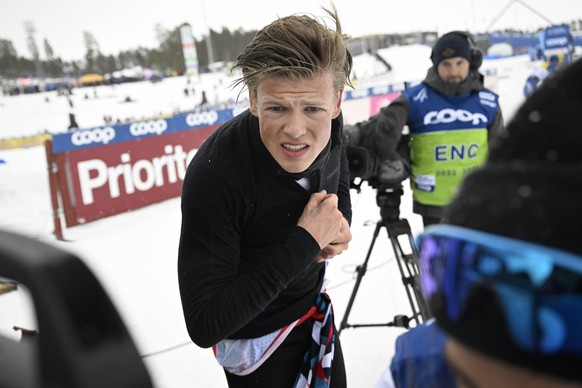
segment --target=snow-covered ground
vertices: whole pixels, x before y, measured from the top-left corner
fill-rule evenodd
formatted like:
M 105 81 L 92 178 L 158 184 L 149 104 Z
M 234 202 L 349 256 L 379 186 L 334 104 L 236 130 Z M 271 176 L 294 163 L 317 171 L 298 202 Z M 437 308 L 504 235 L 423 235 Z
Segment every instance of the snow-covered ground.
M 204 91 L 209 103 L 221 103 L 236 99 L 240 89 L 235 90 L 229 87 L 229 83 L 233 78 L 221 73 L 211 74 L 204 74 L 199 77 L 189 77 L 183 76 L 166 78 L 160 82 L 154 83 L 146 81 L 113 85 L 103 85 L 94 87 L 74 88 L 70 97 L 73 106 L 71 107 L 68 96 L 58 95 L 57 91 L 14 96 L 0 96 L 0 139 L 12 137 L 37 135 L 46 132 L 53 134 L 67 131 L 69 124 L 69 113 L 74 113 L 80 128 L 87 128 L 104 125 L 105 116 L 109 116 L 114 121 L 136 121 L 154 116 L 169 115 L 181 111 L 193 110 L 201 104 Z M 243 94 L 239 99 L 244 100 L 247 96 Z M 130 102 L 125 101 L 129 96 Z
M 0 206 L 0 229 L 15 231 L 58 246 L 79 255 L 100 280 L 124 319 L 156 386 L 160 388 L 203 387 L 226 387 L 226 380 L 210 349 L 198 348 L 190 342 L 184 323 L 178 290 L 176 268 L 180 221 L 180 199 L 176 198 L 144 208 L 65 230 L 66 243 L 54 239 L 45 149 L 37 146 L 0 152 Z M 113 119 L 141 118 L 195 108 L 200 102 L 202 89 L 212 103 L 236 98 L 239 91 L 230 89 L 227 77 L 222 75 L 217 78 L 205 77 L 188 81 L 185 77 L 168 78 L 157 85 L 145 82 L 74 90 L 75 114 L 81 127 L 102 126 L 104 115 L 111 115 Z M 410 308 L 387 234 L 382 230 L 377 240 L 349 319 L 349 323 L 375 323 L 391 321 L 396 314 L 410 314 Z M 328 271 L 332 281 L 329 292 L 333 301 L 338 325 L 343 316 L 355 282 L 355 268 L 363 262 L 372 239 L 375 226 L 380 217 L 375 190 L 365 186 L 361 193 L 352 192 L 353 212 L 353 240 L 348 251 L 332 261 Z M 0 138 L 35 135 L 44 132 L 56 133 L 66 131 L 70 107 L 66 98 L 51 93 L 0 98 Z M 384 327 L 347 329 L 341 335 L 347 370 L 349 387 L 373 387 L 393 356 L 394 339 L 405 329 Z M 429 64 L 426 50 L 417 52 L 410 48 L 394 48 L 394 58 L 385 53 L 394 70 L 386 74 L 369 58 L 354 58 L 360 86 L 365 84 L 364 74 L 380 83 L 421 81 Z M 485 62 L 483 69 L 494 75 L 487 81 L 499 94 L 505 117 L 510 118 L 522 101 L 522 87 L 531 70 L 527 56 Z M 0 296 L 0 334 L 18 338 L 12 327 L 36 328 L 31 305 L 24 290 Z M 400 215 L 409 220 L 414 235 L 422 229 L 421 219 L 412 212 L 410 189 L 405 181 Z M 122 102 L 128 95 L 136 102 Z M 184 92 L 186 87 L 190 89 L 187 97 Z

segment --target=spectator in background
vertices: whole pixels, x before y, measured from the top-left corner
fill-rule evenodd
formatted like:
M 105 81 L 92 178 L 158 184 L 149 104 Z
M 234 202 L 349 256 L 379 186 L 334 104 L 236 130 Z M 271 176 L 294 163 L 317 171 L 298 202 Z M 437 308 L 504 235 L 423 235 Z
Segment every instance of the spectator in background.
M 544 67 L 535 67 L 532 73 L 526 80 L 524 88 L 524 95 L 527 99 L 541 84 L 545 80 L 548 75 L 548 70 Z
M 430 227 L 419 238 L 422 289 L 439 326 L 446 334 L 445 354 L 448 361 L 457 374 L 459 385 L 465 387 L 582 387 L 582 332 L 579 325 L 582 320 L 582 209 L 580 198 L 582 194 L 582 132 L 577 124 L 582 121 L 582 62 L 579 60 L 546 80 L 537 92 L 525 101 L 507 128 L 506 136 L 492 146 L 487 163 L 465 179 L 457 196 L 448 209 L 447 224 Z
M 526 80 L 524 88 L 524 95 L 527 99 L 542 83 L 546 78 L 554 73 L 559 69 L 565 65 L 558 55 L 551 55 L 548 61 L 541 66 L 535 67 L 532 73 Z
M 322 21 L 308 15 L 295 15 L 281 18 L 264 27 L 238 57 L 236 65 L 244 74 L 237 84 L 244 84 L 249 91 L 250 109 L 222 125 L 205 141 L 188 167 L 182 190 L 182 224 L 178 260 L 178 270 L 181 299 L 188 331 L 193 342 L 202 347 L 213 347 L 217 360 L 224 368 L 229 387 L 346 387 L 344 363 L 339 340 L 336 336 L 330 298 L 324 293 L 324 278 L 327 261 L 346 250 L 351 237 L 350 227 L 351 211 L 348 162 L 341 142 L 343 125 L 340 109 L 343 90 L 349 79 L 352 61 L 335 7 L 328 15 L 335 24 L 335 29 L 328 28 Z
M 546 68 L 550 74 L 556 71 L 562 66 L 563 66 L 565 62 L 560 60 L 560 57 L 557 55 L 551 55 L 547 64 Z
M 483 55 L 469 34 L 455 30 L 442 36 L 436 43 L 431 54 L 432 66 L 421 84 L 407 89 L 393 102 L 367 121 L 357 124 L 357 135 L 352 131 L 345 131 L 350 144 L 354 143 L 374 151 L 382 161 L 379 166 L 378 177 L 381 183 L 390 184 L 398 183 L 408 176 L 406 163 L 402 163 L 397 146 L 400 141 L 409 139 L 411 170 L 411 183 L 413 195 L 413 211 L 422 216 L 425 226 L 440 222 L 448 205 L 465 175 L 481 165 L 486 159 L 489 140 L 502 131 L 503 121 L 497 95 L 484 87 L 484 76 L 478 72 Z M 411 137 L 401 137 L 406 125 Z

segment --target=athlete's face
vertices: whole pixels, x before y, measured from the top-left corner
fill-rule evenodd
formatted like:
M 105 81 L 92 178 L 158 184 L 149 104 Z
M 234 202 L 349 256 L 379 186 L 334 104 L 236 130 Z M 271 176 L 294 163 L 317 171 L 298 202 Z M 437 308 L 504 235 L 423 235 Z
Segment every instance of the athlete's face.
M 462 57 L 455 57 L 451 58 L 445 59 L 438 64 L 437 71 L 440 78 L 449 83 L 454 84 L 459 84 L 467 78 L 469 74 L 469 68 L 470 64 L 468 60 Z
M 335 91 L 333 85 L 333 79 L 331 73 L 324 73 L 314 77 L 297 80 L 293 80 L 285 78 L 272 78 L 261 82 L 255 93 L 250 92 L 250 112 L 259 119 L 260 133 L 261 139 L 272 156 L 285 171 L 292 173 L 303 172 L 311 165 L 328 143 L 331 135 L 331 121 L 340 114 L 341 98 L 343 90 Z

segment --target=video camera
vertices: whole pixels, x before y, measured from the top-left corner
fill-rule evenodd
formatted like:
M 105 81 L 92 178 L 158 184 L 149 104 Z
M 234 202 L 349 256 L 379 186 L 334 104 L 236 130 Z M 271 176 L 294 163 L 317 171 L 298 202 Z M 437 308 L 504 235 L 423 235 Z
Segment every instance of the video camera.
M 419 258 L 408 220 L 400 217 L 400 208 L 403 191 L 402 183 L 410 174 L 410 155 L 409 148 L 410 136 L 407 130 L 403 134 L 403 128 L 380 115 L 376 115 L 364 122 L 353 125 L 344 124 L 343 141 L 349 165 L 350 179 L 350 187 L 359 190 L 365 180 L 371 187 L 376 189 L 376 202 L 380 209 L 381 220 L 377 222 L 372 241 L 363 264 L 356 267 L 357 276 L 355 284 L 342 320 L 339 327 L 338 336 L 344 328 L 351 328 L 381 326 L 409 327 L 409 322 L 413 319 L 417 323 L 430 317 L 430 312 L 423 299 L 419 285 Z M 386 228 L 411 308 L 412 315 L 396 315 L 393 321 L 384 323 L 349 324 L 348 318 L 362 279 L 367 270 L 370 257 L 381 227 Z
M 383 221 L 398 221 L 400 214 L 399 210 L 403 191 L 401 183 L 410 175 L 409 148 L 408 150 L 409 135 L 404 135 L 400 132 L 385 130 L 383 134 L 378 133 L 379 125 L 372 119 L 364 124 L 360 123 L 353 125 L 344 125 L 343 139 L 346 149 L 350 175 L 350 187 L 360 192 L 362 183 L 366 180 L 370 186 L 377 190 L 376 200 Z
M 408 178 L 410 171 L 409 152 L 408 148 L 409 136 L 400 134 L 391 141 L 380 141 L 376 131 L 372 132 L 361 129 L 363 125 L 359 123 L 355 125 L 344 125 L 343 139 L 349 164 L 350 178 L 350 186 L 360 191 L 362 182 L 367 181 L 371 187 L 378 189 L 393 189 L 401 187 L 401 182 Z M 389 155 L 388 157 L 382 157 L 378 154 Z M 381 153 L 379 149 L 384 149 Z M 356 184 L 356 179 L 360 180 Z

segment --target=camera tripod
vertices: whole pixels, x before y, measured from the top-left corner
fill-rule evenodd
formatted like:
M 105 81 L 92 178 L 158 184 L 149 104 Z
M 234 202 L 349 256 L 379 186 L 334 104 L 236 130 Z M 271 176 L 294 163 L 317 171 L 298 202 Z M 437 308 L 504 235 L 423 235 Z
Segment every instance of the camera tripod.
M 376 198 L 377 203 L 380 208 L 381 219 L 377 222 L 371 243 L 364 262 L 356 268 L 357 278 L 344 315 L 338 330 L 338 336 L 344 328 L 372 327 L 399 327 L 408 328 L 412 319 L 419 325 L 421 318 L 424 322 L 431 316 L 420 291 L 419 285 L 418 258 L 418 252 L 414 242 L 408 220 L 399 218 L 400 198 L 403 192 L 402 187 L 398 189 L 386 189 L 378 190 Z M 380 231 L 383 227 L 386 228 L 395 256 L 401 276 L 412 311 L 411 316 L 397 314 L 391 322 L 371 324 L 349 324 L 348 320 L 354 301 L 362 280 L 367 270 L 368 262 Z M 406 235 L 411 249 L 410 253 L 405 253 L 399 238 Z

